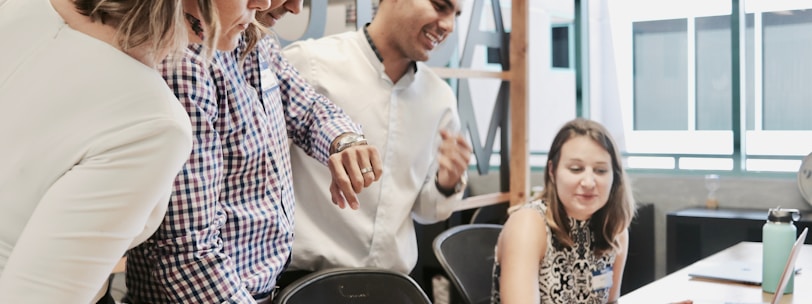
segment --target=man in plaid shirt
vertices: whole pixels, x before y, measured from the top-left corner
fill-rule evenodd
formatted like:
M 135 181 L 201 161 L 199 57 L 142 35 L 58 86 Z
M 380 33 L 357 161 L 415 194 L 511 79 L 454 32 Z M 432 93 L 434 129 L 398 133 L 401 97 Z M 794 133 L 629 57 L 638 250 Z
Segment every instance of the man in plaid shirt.
M 333 174 L 333 203 L 358 209 L 357 193 L 374 181 L 363 176 L 370 170 L 381 176 L 379 153 L 360 136 L 361 130 L 343 111 L 313 89 L 282 56 L 278 42 L 260 33 L 251 26 L 235 51 L 216 52 L 212 62 L 207 62 L 204 47 L 192 44 L 180 60 L 166 62 L 159 69 L 189 114 L 195 139 L 192 155 L 175 181 L 169 208 L 161 227 L 149 240 L 129 252 L 126 274 L 129 300 L 133 303 L 268 303 L 278 276 L 284 269 L 289 258 L 293 239 L 293 210 L 294 198 L 289 156 L 289 140 L 320 162 L 328 166 Z M 251 41 L 259 41 L 255 48 L 250 48 Z M 271 6 L 287 1 L 273 0 Z

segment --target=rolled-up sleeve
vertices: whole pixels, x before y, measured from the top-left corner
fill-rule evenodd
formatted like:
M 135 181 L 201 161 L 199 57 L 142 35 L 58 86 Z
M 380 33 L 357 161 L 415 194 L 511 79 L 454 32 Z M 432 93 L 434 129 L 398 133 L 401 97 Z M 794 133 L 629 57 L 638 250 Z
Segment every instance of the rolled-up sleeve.
M 438 150 L 440 145 L 439 130 L 449 130 L 455 132 L 460 132 L 460 122 L 456 109 L 452 108 L 448 108 L 443 114 L 439 123 L 437 133 L 438 140 L 434 148 L 432 156 L 434 159 L 432 169 L 429 170 L 412 209 L 413 218 L 418 222 L 422 224 L 432 224 L 447 219 L 454 211 L 462 199 L 464 190 L 447 197 L 438 190 L 436 186 L 437 158 L 439 154 Z M 468 178 L 464 174 L 461 178 Z
M 269 49 L 262 52 L 271 56 L 271 61 L 276 69 L 282 91 L 282 101 L 286 111 L 287 128 L 289 137 L 310 156 L 321 162 L 326 164 L 329 157 L 329 148 L 332 141 L 340 135 L 347 132 L 362 134 L 361 127 L 352 121 L 348 115 L 325 96 L 319 93 L 300 75 L 298 70 L 284 57 L 278 43 L 269 44 Z

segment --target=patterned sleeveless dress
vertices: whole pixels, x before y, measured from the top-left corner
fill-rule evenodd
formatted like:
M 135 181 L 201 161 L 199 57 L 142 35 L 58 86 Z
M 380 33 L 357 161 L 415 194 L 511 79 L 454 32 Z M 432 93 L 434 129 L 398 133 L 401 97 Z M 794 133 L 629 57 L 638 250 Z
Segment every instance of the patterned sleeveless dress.
M 571 229 L 570 233 L 576 246 L 570 248 L 564 248 L 554 237 L 548 224 L 547 227 L 547 246 L 544 259 L 540 266 L 538 277 L 540 296 L 540 303 L 547 303 L 566 304 L 575 303 L 594 304 L 607 302 L 612 282 L 612 268 L 615 258 L 615 253 L 610 253 L 603 256 L 596 256 L 593 251 L 594 236 L 589 227 L 589 220 L 581 221 L 570 218 Z M 491 303 L 496 304 L 501 303 L 499 288 L 500 271 L 500 264 L 497 258 L 494 264 L 492 276 L 492 284 Z M 526 204 L 520 208 L 533 208 L 544 216 L 547 208 L 546 204 L 538 200 Z M 593 282 L 593 278 L 597 281 L 601 280 L 605 283 Z

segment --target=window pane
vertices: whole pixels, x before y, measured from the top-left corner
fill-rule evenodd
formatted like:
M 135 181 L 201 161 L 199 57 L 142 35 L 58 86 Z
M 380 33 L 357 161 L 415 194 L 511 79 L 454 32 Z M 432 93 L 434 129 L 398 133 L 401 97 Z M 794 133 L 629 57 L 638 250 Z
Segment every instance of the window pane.
M 687 41 L 687 23 L 686 19 L 633 22 L 634 86 L 634 130 L 688 130 L 688 124 Z
M 785 160 L 763 159 L 746 159 L 746 169 L 749 171 L 756 171 L 779 172 L 790 172 L 794 173 L 798 171 L 798 170 L 801 165 L 801 160 Z
M 641 169 L 675 169 L 675 162 L 673 157 L 651 157 L 631 156 L 627 158 L 627 164 L 628 168 Z
M 696 71 L 696 130 L 730 130 L 732 126 L 732 111 L 731 102 L 732 98 L 731 73 L 731 19 L 729 15 L 723 16 L 701 17 L 695 19 L 696 33 L 695 55 L 696 59 L 695 67 Z
M 790 10 L 792 11 L 768 12 L 763 14 L 763 130 L 812 130 L 812 83 L 812 14 L 812 10 Z
M 679 169 L 688 170 L 724 170 L 726 171 L 733 170 L 733 160 L 728 158 L 703 158 L 685 157 L 679 159 Z
M 552 67 L 557 68 L 570 68 L 569 49 L 569 27 L 566 25 L 558 25 L 552 27 L 551 36 Z
M 745 122 L 747 130 L 755 130 L 755 111 L 752 110 L 755 108 L 755 70 L 755 57 L 754 18 L 754 14 L 745 14 L 746 23 L 745 40 L 743 44 L 745 48 L 745 69 L 744 73 L 745 81 L 745 96 L 743 96 L 745 103 Z

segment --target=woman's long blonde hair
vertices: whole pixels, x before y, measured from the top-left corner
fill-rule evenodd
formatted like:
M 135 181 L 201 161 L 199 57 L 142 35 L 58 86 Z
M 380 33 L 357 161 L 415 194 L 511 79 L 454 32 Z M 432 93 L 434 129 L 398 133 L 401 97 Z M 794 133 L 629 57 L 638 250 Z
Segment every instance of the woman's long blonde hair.
M 80 13 L 87 16 L 94 22 L 99 22 L 116 28 L 115 40 L 119 48 L 126 51 L 149 43 L 150 56 L 155 56 L 161 50 L 167 50 L 171 53 L 177 53 L 184 49 L 188 42 L 187 27 L 181 0 L 74 0 L 75 6 Z M 212 0 L 196 0 L 200 10 L 202 22 L 206 25 L 209 33 L 205 39 L 204 44 L 210 51 L 215 49 L 219 27 L 216 9 Z

